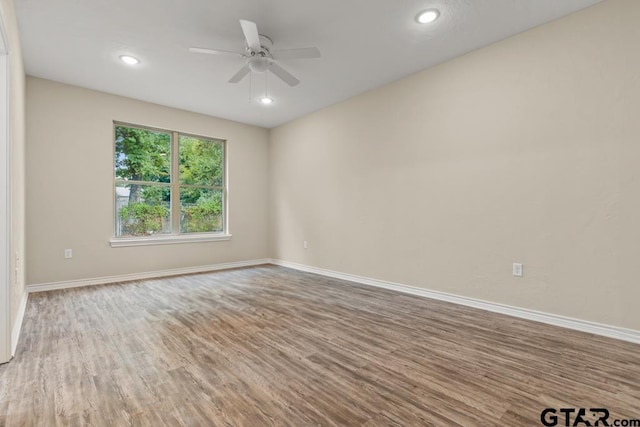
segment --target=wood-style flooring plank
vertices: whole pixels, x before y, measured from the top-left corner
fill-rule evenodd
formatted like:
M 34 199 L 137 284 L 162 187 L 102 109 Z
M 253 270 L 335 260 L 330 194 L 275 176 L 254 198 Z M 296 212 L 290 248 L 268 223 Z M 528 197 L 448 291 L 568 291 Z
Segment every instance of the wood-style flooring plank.
M 264 266 L 218 272 L 30 294 L 17 355 L 11 363 L 0 366 L 0 426 L 411 426 L 540 425 L 540 412 L 546 407 L 608 407 L 613 418 L 640 418 L 640 346 L 633 344 L 438 301 L 426 299 L 273 266 Z

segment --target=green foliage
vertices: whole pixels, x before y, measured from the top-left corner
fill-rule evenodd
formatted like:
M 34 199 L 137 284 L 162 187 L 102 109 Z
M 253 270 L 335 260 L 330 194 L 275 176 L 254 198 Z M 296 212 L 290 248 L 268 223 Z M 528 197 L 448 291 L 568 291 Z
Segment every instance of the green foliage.
M 170 182 L 170 135 L 166 133 L 121 126 L 116 126 L 115 151 L 115 160 L 116 178 L 124 180 L 130 180 L 160 182 Z
M 220 231 L 222 228 L 222 193 L 217 191 L 208 194 L 203 191 L 203 193 L 196 203 L 191 205 L 187 205 L 183 204 L 182 209 L 182 217 L 181 226 L 182 232 L 205 232 Z
M 186 136 L 180 136 L 179 143 L 180 150 L 179 155 L 180 183 L 190 185 L 219 186 L 223 186 L 223 146 L 221 142 L 205 140 Z M 189 201 L 195 203 L 196 199 Z
M 122 221 L 123 234 L 130 236 L 144 236 L 159 233 L 163 228 L 163 221 L 168 215 L 169 211 L 165 206 L 142 203 L 130 203 L 120 209 L 118 213 Z
M 170 186 L 144 186 L 141 191 L 141 199 L 145 201 L 145 203 L 150 204 L 155 204 L 168 203 L 170 200 Z

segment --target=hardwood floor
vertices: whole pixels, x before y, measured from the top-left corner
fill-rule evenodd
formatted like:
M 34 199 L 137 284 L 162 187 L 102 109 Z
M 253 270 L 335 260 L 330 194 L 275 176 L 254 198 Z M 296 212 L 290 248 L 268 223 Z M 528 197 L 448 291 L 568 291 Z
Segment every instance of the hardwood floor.
M 545 408 L 608 408 L 612 419 L 640 418 L 640 346 L 473 309 L 272 266 L 266 266 L 196 275 L 30 294 L 17 356 L 11 363 L 0 366 L 0 425 L 15 426 L 91 425 L 202 426 L 324 425 L 365 426 L 472 425 L 541 426 L 540 413 Z

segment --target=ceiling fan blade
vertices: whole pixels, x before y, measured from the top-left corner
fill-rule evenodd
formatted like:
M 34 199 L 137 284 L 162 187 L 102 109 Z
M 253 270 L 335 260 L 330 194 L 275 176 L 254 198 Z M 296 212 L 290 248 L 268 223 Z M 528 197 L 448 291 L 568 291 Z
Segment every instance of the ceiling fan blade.
M 321 55 L 319 49 L 316 47 L 310 47 L 308 48 L 303 48 L 280 50 L 274 51 L 272 55 L 274 59 L 280 60 L 293 59 L 306 59 L 319 58 Z
M 229 55 L 238 56 L 242 57 L 246 55 L 236 52 L 225 51 L 216 49 L 211 49 L 195 47 L 188 48 L 191 53 L 209 54 L 212 55 Z
M 277 64 L 276 63 L 272 63 L 269 68 L 271 72 L 282 80 L 287 84 L 292 87 L 297 85 L 301 82 L 297 78 Z
M 248 46 L 254 51 L 260 51 L 261 47 L 257 26 L 254 22 L 246 20 L 239 20 Z
M 230 52 L 226 50 L 214 49 L 209 49 L 202 47 L 190 47 L 188 52 L 195 53 L 203 53 L 207 55 L 230 55 L 235 56 L 244 57 L 246 56 L 242 53 L 238 52 Z
M 245 65 L 233 76 L 230 78 L 229 83 L 237 83 L 241 81 L 250 71 L 249 65 Z

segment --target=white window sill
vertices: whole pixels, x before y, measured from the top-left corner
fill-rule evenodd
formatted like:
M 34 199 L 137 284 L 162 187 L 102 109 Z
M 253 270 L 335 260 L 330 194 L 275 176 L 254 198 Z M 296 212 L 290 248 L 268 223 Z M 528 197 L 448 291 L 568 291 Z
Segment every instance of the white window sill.
M 144 246 L 171 244 L 192 243 L 204 242 L 225 241 L 231 240 L 232 234 L 194 234 L 192 235 L 171 235 L 135 238 L 112 238 L 110 241 L 110 247 L 121 247 Z

